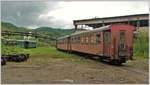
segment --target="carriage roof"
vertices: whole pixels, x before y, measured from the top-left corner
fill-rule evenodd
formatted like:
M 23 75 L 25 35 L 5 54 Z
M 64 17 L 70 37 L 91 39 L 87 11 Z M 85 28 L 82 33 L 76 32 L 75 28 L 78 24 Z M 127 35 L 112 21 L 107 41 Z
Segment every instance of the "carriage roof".
M 74 33 L 70 35 L 72 36 L 73 35 L 83 34 L 84 33 L 94 32 L 106 30 L 110 29 L 110 25 L 108 25 L 106 26 L 100 27 L 95 29 L 86 31 Z
M 37 42 L 34 40 L 23 40 L 11 39 L 3 39 L 1 40 L 9 41 L 22 42 L 28 41 L 29 42 Z
M 63 39 L 67 37 L 77 35 L 85 33 L 94 32 L 106 30 L 110 29 L 110 26 L 112 25 L 108 25 L 106 26 L 100 27 L 95 29 L 86 31 L 78 32 L 68 35 L 58 38 L 59 39 Z

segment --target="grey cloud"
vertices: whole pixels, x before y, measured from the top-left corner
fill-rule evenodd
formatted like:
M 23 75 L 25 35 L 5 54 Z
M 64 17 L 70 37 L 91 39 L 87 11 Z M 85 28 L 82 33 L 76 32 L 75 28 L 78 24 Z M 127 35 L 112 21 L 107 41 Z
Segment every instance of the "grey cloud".
M 42 26 L 48 25 L 46 26 L 50 25 L 50 22 L 44 21 L 42 21 L 38 20 L 38 16 L 41 14 L 51 10 L 54 10 L 52 9 L 56 6 L 54 5 L 58 2 L 52 2 L 52 1 L 47 4 L 47 2 L 35 1 L 2 1 L 1 4 L 1 20 L 3 21 L 10 22 L 19 26 L 23 26 L 26 27 L 34 25 L 35 26 L 39 26 L 44 25 Z M 54 17 L 49 17 L 49 19 L 53 18 Z

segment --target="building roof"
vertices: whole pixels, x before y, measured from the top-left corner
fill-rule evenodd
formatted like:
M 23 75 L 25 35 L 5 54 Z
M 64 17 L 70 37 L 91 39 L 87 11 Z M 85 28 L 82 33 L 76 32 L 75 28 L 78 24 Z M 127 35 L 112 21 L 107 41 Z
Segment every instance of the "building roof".
M 119 16 L 108 17 L 98 18 L 87 19 L 77 20 L 72 20 L 75 22 L 85 21 L 92 20 L 98 20 L 109 19 L 122 18 L 130 17 L 141 16 L 149 16 L 149 14 L 137 14 L 133 15 L 129 15 Z

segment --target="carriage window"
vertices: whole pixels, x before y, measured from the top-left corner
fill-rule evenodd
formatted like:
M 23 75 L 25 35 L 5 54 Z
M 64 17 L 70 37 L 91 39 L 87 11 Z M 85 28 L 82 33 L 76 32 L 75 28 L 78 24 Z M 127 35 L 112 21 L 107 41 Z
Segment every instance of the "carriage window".
M 87 36 L 85 34 L 85 44 L 87 44 L 88 40 L 87 41 Z
M 74 38 L 74 43 L 76 43 L 76 35 Z
M 76 39 L 74 35 L 73 40 L 74 45 L 75 43 L 75 39 Z
M 80 44 L 81 42 L 81 37 L 78 37 L 79 41 Z
M 60 44 L 64 43 L 62 41 L 62 40 L 60 40 Z
M 86 37 L 86 43 L 89 44 L 91 43 L 91 34 L 87 34 Z
M 79 37 L 77 36 L 75 36 L 75 43 L 78 43 L 79 41 Z
M 85 45 L 86 42 L 86 38 L 84 34 L 83 41 Z
M 76 43 L 78 43 L 78 37 L 76 35 Z
M 101 35 L 100 34 L 96 34 L 96 43 L 100 43 L 100 39 Z
M 65 42 L 65 40 L 63 40 L 63 45 Z
M 120 44 L 124 44 L 125 42 L 125 31 L 120 31 Z
M 83 34 L 81 38 L 81 43 L 84 43 L 84 39 Z
M 66 41 L 68 40 L 64 39 L 64 44 L 68 42 Z
M 92 33 L 91 38 L 91 43 L 94 44 L 94 35 Z
M 77 43 L 80 43 L 80 37 L 78 35 L 77 39 Z
M 71 42 L 73 43 L 73 38 L 71 38 Z
M 63 45 L 64 44 L 64 40 L 62 40 Z
M 95 44 L 95 36 L 94 38 L 95 34 L 92 34 L 91 41 L 91 43 Z
M 91 33 L 89 36 L 89 43 L 92 43 Z
M 61 40 L 57 40 L 59 41 L 57 42 L 61 44 Z
M 74 45 L 76 42 L 76 38 L 75 36 L 73 42 L 74 40 Z

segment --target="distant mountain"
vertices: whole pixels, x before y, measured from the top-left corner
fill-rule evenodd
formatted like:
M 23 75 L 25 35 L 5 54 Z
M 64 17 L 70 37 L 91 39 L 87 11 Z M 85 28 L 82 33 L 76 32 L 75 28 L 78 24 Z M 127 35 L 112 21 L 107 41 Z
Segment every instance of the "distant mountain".
M 53 37 L 54 38 L 59 37 L 73 33 L 75 31 L 72 29 L 62 29 L 58 28 L 46 27 L 40 27 L 36 29 L 29 29 L 22 27 L 18 27 L 11 23 L 5 22 L 1 22 L 1 31 L 5 31 L 20 32 L 33 32 L 46 36 Z
M 57 28 L 45 27 L 42 27 L 38 28 L 32 31 L 43 34 L 50 36 L 60 37 L 66 35 L 73 33 L 75 31 L 72 29 L 61 29 Z
M 18 27 L 11 23 L 5 22 L 1 22 L 1 31 L 10 31 L 15 32 L 13 31 L 17 32 L 15 31 L 20 32 L 24 32 L 33 31 L 31 29 L 27 29 L 23 27 Z

